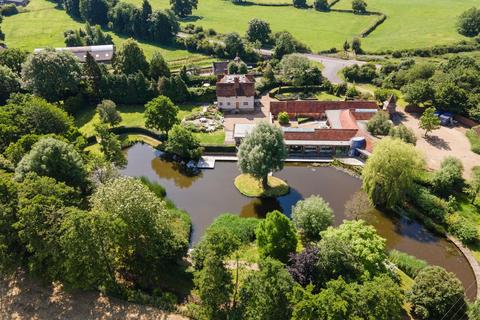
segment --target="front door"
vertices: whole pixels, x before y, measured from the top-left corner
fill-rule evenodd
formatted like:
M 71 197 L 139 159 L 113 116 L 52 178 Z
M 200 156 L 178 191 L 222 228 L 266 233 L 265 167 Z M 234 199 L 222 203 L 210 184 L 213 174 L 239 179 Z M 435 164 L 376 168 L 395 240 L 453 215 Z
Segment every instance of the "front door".
M 236 109 L 239 110 L 240 108 L 240 102 L 237 101 L 236 104 Z

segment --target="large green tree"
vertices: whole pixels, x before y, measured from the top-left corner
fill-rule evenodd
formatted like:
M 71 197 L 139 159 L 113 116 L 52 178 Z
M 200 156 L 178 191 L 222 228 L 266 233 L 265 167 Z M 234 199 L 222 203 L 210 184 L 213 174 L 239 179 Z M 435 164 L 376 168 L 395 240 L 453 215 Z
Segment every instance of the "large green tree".
M 463 12 L 458 18 L 457 23 L 457 29 L 459 33 L 465 36 L 472 37 L 477 36 L 480 32 L 480 9 L 476 8 L 477 7 L 473 7 Z
M 126 75 L 134 74 L 140 71 L 145 75 L 148 75 L 149 64 L 148 63 L 142 49 L 140 48 L 138 44 L 134 39 L 130 38 L 125 41 L 120 48 L 116 54 L 114 61 L 114 67 L 116 72 L 121 73 L 128 74 Z
M 323 231 L 333 224 L 333 211 L 325 200 L 319 196 L 311 196 L 306 199 L 298 201 L 293 208 L 292 215 L 293 223 L 300 232 L 303 238 L 307 242 L 320 240 L 320 232 Z
M 28 56 L 29 52 L 21 49 L 15 48 L 8 48 L 0 51 L 0 65 L 3 65 L 9 68 L 19 76 L 21 75 L 22 65 L 26 60 Z
M 458 158 L 451 156 L 447 156 L 441 161 L 440 169 L 435 172 L 433 176 L 431 181 L 432 185 L 434 191 L 445 198 L 452 194 L 456 190 L 463 185 L 463 166 L 462 162 Z
M 272 172 L 282 170 L 287 153 L 281 129 L 265 122 L 260 122 L 254 129 L 242 142 L 239 148 L 238 155 L 238 165 L 242 173 L 249 174 L 258 179 L 261 179 L 264 188 L 268 188 L 268 174 Z
M 328 242 L 330 240 L 335 239 L 343 241 L 349 244 L 351 253 L 354 255 L 356 261 L 362 265 L 368 275 L 373 276 L 385 272 L 385 262 L 387 257 L 385 248 L 386 240 L 379 236 L 373 226 L 368 225 L 362 220 L 356 221 L 344 221 L 343 224 L 336 228 L 330 227 L 321 233 L 322 241 Z
M 50 101 L 57 101 L 76 94 L 79 90 L 81 70 L 78 59 L 74 57 L 72 53 L 64 51 L 58 52 L 53 50 L 47 49 L 31 55 L 27 59 L 22 69 L 22 79 L 26 88 L 35 94 L 44 98 Z
M 95 130 L 100 146 L 100 150 L 103 154 L 106 160 L 112 163 L 118 167 L 123 167 L 127 164 L 127 160 L 125 155 L 122 150 L 121 142 L 117 135 L 109 131 L 105 125 L 95 125 Z
M 447 271 L 441 267 L 435 266 L 427 266 L 420 271 L 415 278 L 414 284 L 408 297 L 408 301 L 412 304 L 412 313 L 419 319 L 426 319 L 430 320 L 439 319 L 465 319 L 466 315 L 467 307 L 464 294 L 463 286 L 453 273 Z
M 170 0 L 171 10 L 177 15 L 182 18 L 192 14 L 192 9 L 197 9 L 198 1 L 199 0 Z
M 251 42 L 255 42 L 257 41 L 263 44 L 265 44 L 269 42 L 271 34 L 271 31 L 269 23 L 263 20 L 256 18 L 250 20 L 248 26 L 246 34 L 247 39 Z
M 174 265 L 179 258 L 185 255 L 188 248 L 189 230 L 180 216 L 174 212 L 166 210 L 166 203 L 147 188 L 140 180 L 128 177 L 120 177 L 100 186 L 91 198 L 91 206 L 93 211 L 105 213 L 112 222 L 116 222 L 116 229 L 111 239 L 105 239 L 108 243 L 108 260 L 115 270 L 126 276 L 130 274 L 135 275 L 139 282 L 144 284 L 149 283 L 168 267 Z
M 424 168 L 425 161 L 422 155 L 417 151 L 413 145 L 404 142 L 398 139 L 393 139 L 388 137 L 381 140 L 375 145 L 373 153 L 368 159 L 362 172 L 363 188 L 368 195 L 373 204 L 382 207 L 393 207 L 403 201 L 407 192 L 413 188 L 414 180 Z
M 33 172 L 41 176 L 46 176 L 51 177 L 70 186 L 74 187 L 85 188 L 87 174 L 83 160 L 81 156 L 74 146 L 66 142 L 54 138 L 48 137 L 37 142 L 29 153 L 25 155 L 19 163 L 15 171 L 15 178 L 20 181 L 24 180 L 26 176 L 29 172 Z
M 145 124 L 147 128 L 151 128 L 168 133 L 176 123 L 178 123 L 177 115 L 179 110 L 168 97 L 160 96 L 145 104 Z
M 149 73 L 151 77 L 152 78 L 156 81 L 157 81 L 162 77 L 170 77 L 170 70 L 168 66 L 168 65 L 163 57 L 160 52 L 156 51 L 155 51 L 150 61 L 150 66 Z
M 192 132 L 180 124 L 178 124 L 173 126 L 172 130 L 169 133 L 165 148 L 166 151 L 176 155 L 184 159 L 192 159 L 197 160 L 202 156 L 203 150 L 198 139 L 192 133 Z
M 267 214 L 266 218 L 258 225 L 256 230 L 257 244 L 261 255 L 271 257 L 279 260 L 283 262 L 287 262 L 290 254 L 296 251 L 297 241 L 296 231 L 291 221 L 279 211 L 274 211 Z
M 417 80 L 404 86 L 402 90 L 405 96 L 405 101 L 411 104 L 417 105 L 421 105 L 434 100 L 434 96 L 435 92 L 430 83 L 426 80 Z
M 260 270 L 251 273 L 244 281 L 240 291 L 239 310 L 242 315 L 245 319 L 260 320 L 286 320 L 290 319 L 291 313 L 291 308 L 288 299 L 293 287 L 293 282 L 292 278 L 281 262 L 271 258 L 266 258 L 259 262 Z
M 19 77 L 11 70 L 8 67 L 0 65 L 0 105 L 4 105 L 6 101 L 9 97 L 11 93 L 18 92 L 21 85 Z
M 275 45 L 273 51 L 273 57 L 277 59 L 280 59 L 285 55 L 294 53 L 296 50 L 296 44 L 295 40 L 292 35 L 288 32 L 285 31 L 278 34 L 276 34 Z
M 228 55 L 228 57 L 233 58 L 237 56 L 241 56 L 244 54 L 245 50 L 245 46 L 242 39 L 241 38 L 238 33 L 233 32 L 226 35 L 224 42 L 225 44 L 225 49 Z

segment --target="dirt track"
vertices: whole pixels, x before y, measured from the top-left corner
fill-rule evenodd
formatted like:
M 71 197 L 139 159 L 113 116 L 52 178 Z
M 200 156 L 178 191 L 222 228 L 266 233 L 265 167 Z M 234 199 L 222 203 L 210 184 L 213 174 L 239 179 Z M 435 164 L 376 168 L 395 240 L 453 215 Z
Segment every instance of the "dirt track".
M 46 320 L 68 320 L 73 319 L 77 320 L 102 319 L 131 319 L 148 320 L 152 319 L 171 320 L 184 320 L 189 319 L 179 315 L 168 314 L 158 309 L 126 302 L 113 298 L 107 297 L 95 292 L 84 292 L 66 293 L 59 285 L 43 286 L 36 281 L 26 278 L 23 274 L 12 279 L 0 281 L 0 320 L 12 319 L 17 320 L 23 319 Z

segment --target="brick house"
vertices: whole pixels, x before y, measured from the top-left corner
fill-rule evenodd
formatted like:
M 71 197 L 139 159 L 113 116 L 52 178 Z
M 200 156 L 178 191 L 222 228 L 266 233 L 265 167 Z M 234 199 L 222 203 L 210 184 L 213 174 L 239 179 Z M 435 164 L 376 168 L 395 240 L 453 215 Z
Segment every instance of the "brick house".
M 249 112 L 254 110 L 255 81 L 252 75 L 223 74 L 217 76 L 216 91 L 218 108 L 224 111 L 237 112 Z

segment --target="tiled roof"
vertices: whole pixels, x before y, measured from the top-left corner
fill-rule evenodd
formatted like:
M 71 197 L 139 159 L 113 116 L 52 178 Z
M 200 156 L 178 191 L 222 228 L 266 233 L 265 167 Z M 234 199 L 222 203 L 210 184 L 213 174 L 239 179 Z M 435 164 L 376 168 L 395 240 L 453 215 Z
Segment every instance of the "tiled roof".
M 255 86 L 254 79 L 249 75 L 225 75 L 218 79 L 216 86 L 216 90 L 217 96 L 224 97 L 231 97 L 244 96 L 251 97 L 255 95 Z

